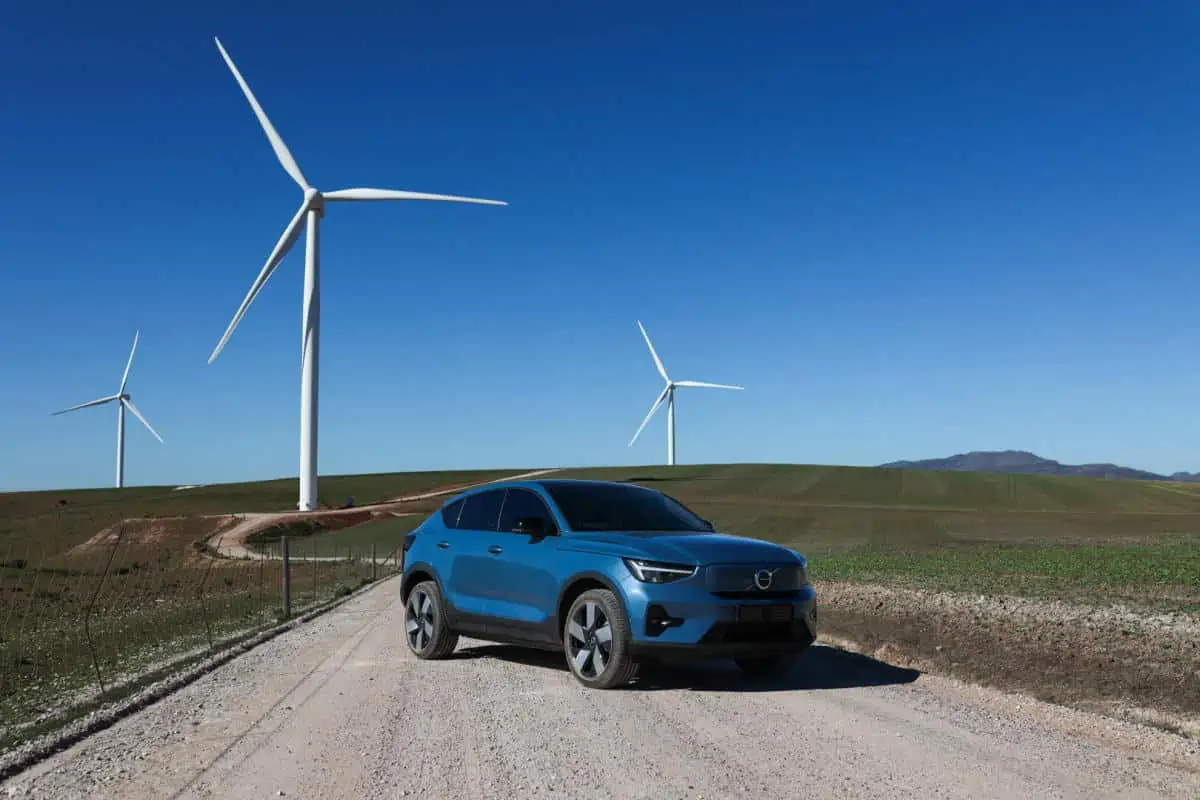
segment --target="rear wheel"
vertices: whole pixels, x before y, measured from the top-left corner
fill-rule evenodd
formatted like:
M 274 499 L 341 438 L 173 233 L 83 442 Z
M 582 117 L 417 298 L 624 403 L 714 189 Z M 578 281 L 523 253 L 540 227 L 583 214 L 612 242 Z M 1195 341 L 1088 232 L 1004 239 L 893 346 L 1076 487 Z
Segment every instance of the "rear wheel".
M 563 632 L 564 651 L 569 668 L 578 681 L 589 688 L 608 689 L 623 685 L 631 681 L 637 673 L 638 665 L 628 651 L 629 627 L 621 607 L 612 591 L 607 589 L 592 589 L 582 593 L 572 604 L 566 616 Z
M 406 604 L 405 623 L 405 638 L 410 650 L 419 658 L 431 660 L 445 658 L 454 650 L 458 642 L 458 634 L 449 629 L 446 620 L 444 603 L 436 582 L 429 580 L 417 584 L 411 591 Z
M 789 654 L 784 655 L 736 658 L 735 662 L 741 671 L 748 677 L 759 679 L 767 679 L 780 678 L 790 673 L 799 660 L 799 654 Z

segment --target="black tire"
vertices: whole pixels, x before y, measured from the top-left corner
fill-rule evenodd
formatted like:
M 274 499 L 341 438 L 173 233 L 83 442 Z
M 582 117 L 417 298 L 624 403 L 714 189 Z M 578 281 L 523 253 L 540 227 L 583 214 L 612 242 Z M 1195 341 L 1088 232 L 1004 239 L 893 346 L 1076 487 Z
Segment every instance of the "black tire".
M 629 625 L 621 606 L 613 592 L 607 589 L 591 589 L 579 595 L 571 605 L 563 622 L 562 636 L 564 652 L 569 669 L 578 681 L 588 688 L 609 689 L 625 685 L 636 677 L 639 665 L 629 652 Z M 588 606 L 592 606 L 592 626 L 587 627 Z M 573 634 L 575 624 L 580 628 Z M 601 662 L 595 661 L 597 652 Z M 587 651 L 587 656 L 581 656 L 582 651 Z
M 404 636 L 409 649 L 419 658 L 427 660 L 443 659 L 450 655 L 458 644 L 459 635 L 450 629 L 446 622 L 445 605 L 436 581 L 427 580 L 419 583 L 410 591 L 405 605 Z M 413 627 L 414 621 L 418 627 Z
M 795 667 L 799 660 L 800 653 L 790 653 L 781 655 L 756 657 L 746 657 L 734 659 L 738 667 L 747 677 L 755 679 L 777 679 L 788 675 Z

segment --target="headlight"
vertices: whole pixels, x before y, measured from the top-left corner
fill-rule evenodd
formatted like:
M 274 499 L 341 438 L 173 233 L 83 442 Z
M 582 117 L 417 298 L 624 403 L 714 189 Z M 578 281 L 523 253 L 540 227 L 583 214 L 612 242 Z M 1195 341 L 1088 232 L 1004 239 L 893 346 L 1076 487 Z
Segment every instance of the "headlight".
M 810 583 L 810 579 L 808 569 L 808 562 L 805 556 L 797 551 L 790 550 L 797 559 L 796 580 L 798 587 L 804 586 Z
M 649 561 L 640 559 L 624 558 L 623 560 L 629 570 L 639 581 L 658 584 L 673 582 L 690 577 L 698 572 L 695 565 L 677 564 Z

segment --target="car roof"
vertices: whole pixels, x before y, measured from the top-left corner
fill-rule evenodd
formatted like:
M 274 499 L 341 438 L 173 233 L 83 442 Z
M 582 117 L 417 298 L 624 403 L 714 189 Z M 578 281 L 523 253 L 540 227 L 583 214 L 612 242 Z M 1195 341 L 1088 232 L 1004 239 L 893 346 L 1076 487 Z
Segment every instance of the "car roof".
M 594 486 L 598 487 L 613 486 L 630 487 L 650 491 L 657 491 L 647 487 L 641 486 L 635 483 L 589 479 L 554 478 L 554 479 L 522 480 L 503 480 L 482 484 L 465 489 L 451 496 L 444 501 L 443 506 L 464 497 L 484 492 L 512 488 L 530 488 L 536 485 L 548 490 L 558 486 Z
M 558 478 L 556 479 L 541 479 L 534 482 L 539 484 L 548 489 L 558 486 L 587 486 L 604 487 L 613 486 L 628 487 L 651 491 L 655 491 L 647 487 L 635 483 L 623 481 L 611 481 L 592 479 L 574 479 Z

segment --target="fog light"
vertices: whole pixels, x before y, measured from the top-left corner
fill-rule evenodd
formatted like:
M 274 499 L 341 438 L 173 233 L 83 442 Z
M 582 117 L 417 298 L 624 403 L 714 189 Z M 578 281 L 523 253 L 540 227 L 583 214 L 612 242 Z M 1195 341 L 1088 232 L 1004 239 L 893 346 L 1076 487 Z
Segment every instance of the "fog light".
M 681 618 L 672 617 L 662 605 L 653 604 L 648 607 L 645 618 L 645 635 L 655 638 L 668 628 L 679 626 L 685 621 Z

